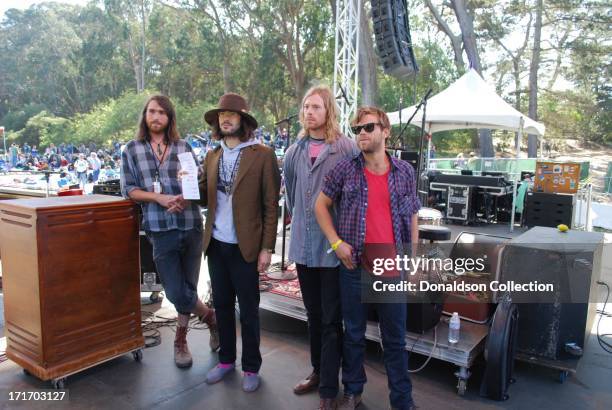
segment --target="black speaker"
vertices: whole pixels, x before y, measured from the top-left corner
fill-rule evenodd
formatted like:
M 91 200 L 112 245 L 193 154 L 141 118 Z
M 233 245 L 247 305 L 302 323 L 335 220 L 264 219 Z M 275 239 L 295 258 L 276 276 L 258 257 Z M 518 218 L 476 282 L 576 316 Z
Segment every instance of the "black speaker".
M 403 79 L 412 74 L 418 72 L 418 68 L 412 47 L 407 10 L 406 0 L 371 0 L 372 15 L 376 45 L 376 49 L 385 73 L 399 79 Z
M 409 162 L 412 166 L 414 168 L 415 174 L 418 173 L 419 161 L 419 155 L 417 151 L 399 151 L 399 158 L 402 160 Z
M 528 192 L 526 199 L 524 225 L 528 227 L 540 226 L 549 227 L 556 227 L 560 224 L 564 224 L 571 228 L 573 224 L 573 216 L 576 198 L 575 195 L 569 194 L 541 193 L 535 192 Z
M 595 318 L 596 304 L 591 302 L 597 294 L 597 280 L 603 244 L 603 234 L 599 233 L 576 231 L 560 232 L 556 229 L 544 227 L 535 227 L 508 242 L 504 248 L 500 272 L 500 283 L 514 282 L 524 284 L 536 281 L 541 284 L 553 285 L 553 292 L 529 292 L 515 291 L 511 292 L 512 301 L 518 306 L 520 317 L 518 328 L 518 352 L 529 357 L 543 358 L 549 360 L 561 360 L 575 357 L 565 346 L 573 344 L 584 349 Z
M 425 332 L 436 326 L 439 322 L 443 311 L 443 303 L 439 303 L 434 301 L 425 301 L 421 303 L 407 303 L 407 318 L 406 329 L 410 332 L 423 334 Z

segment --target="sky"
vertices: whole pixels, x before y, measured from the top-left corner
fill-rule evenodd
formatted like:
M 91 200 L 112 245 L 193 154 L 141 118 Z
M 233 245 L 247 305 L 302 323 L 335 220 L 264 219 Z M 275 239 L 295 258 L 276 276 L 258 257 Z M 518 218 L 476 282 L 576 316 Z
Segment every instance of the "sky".
M 41 3 L 46 1 L 36 0 L 0 0 L 0 16 L 3 17 L 6 10 L 13 8 L 22 9 L 27 9 L 32 5 Z M 57 1 L 49 0 L 45 2 L 55 3 L 78 4 L 85 5 L 89 0 L 65 0 Z

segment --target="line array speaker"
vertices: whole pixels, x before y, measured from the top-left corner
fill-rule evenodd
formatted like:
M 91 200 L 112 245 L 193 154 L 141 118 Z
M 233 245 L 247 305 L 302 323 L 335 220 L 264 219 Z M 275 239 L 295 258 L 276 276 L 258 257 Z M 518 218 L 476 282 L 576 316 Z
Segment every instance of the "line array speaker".
M 412 47 L 407 10 L 406 0 L 371 0 L 372 15 L 376 45 L 376 49 L 385 73 L 400 79 L 403 79 L 412 74 L 418 72 L 418 68 Z

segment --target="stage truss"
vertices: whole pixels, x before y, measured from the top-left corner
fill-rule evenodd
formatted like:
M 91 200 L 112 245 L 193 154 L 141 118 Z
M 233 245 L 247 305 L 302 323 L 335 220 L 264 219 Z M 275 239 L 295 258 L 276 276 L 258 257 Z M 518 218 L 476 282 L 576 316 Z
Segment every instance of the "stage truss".
M 352 136 L 350 129 L 350 121 L 357 109 L 358 93 L 359 35 L 359 24 L 361 16 L 361 0 L 336 0 L 335 43 L 334 86 L 334 93 L 340 112 L 340 126 L 343 133 L 348 136 Z

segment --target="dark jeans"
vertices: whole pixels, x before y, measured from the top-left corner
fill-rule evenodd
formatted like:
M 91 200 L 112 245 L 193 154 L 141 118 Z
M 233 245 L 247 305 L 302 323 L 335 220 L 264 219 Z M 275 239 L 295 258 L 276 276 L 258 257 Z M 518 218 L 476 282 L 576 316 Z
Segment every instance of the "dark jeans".
M 231 244 L 218 241 L 212 238 L 207 251 L 207 258 L 211 280 L 213 300 L 216 314 L 220 342 L 219 361 L 224 364 L 230 364 L 236 362 L 236 339 L 235 302 L 237 296 L 240 312 L 240 317 L 242 341 L 242 370 L 249 372 L 258 372 L 261 366 L 262 360 L 259 348 L 260 344 L 259 305 L 260 300 L 259 289 L 259 275 L 257 271 L 257 262 L 246 262 L 242 256 L 237 244 Z
M 340 281 L 342 312 L 345 327 L 344 340 L 344 348 L 342 380 L 345 388 L 345 393 L 354 394 L 361 394 L 367 380 L 363 365 L 366 342 L 365 336 L 368 305 L 361 302 L 361 267 L 351 270 L 341 265 L 340 270 Z M 389 398 L 392 407 L 403 410 L 409 408 L 412 404 L 412 387 L 408 372 L 408 363 L 405 338 L 406 332 L 406 303 L 379 303 L 374 305 L 378 314 L 384 352 L 384 360 L 390 392 Z
M 177 229 L 168 231 L 156 232 L 148 231 L 147 236 L 152 246 L 154 261 L 167 297 L 174 305 L 178 313 L 188 315 L 194 310 L 198 297 L 197 290 L 203 247 L 203 238 L 201 229 L 194 229 L 183 231 Z
M 321 398 L 336 398 L 339 388 L 338 376 L 342 355 L 342 325 L 338 268 L 318 268 L 308 267 L 304 265 L 296 264 L 303 301 L 307 311 L 311 358 L 311 362 L 315 372 L 320 375 L 319 393 Z

